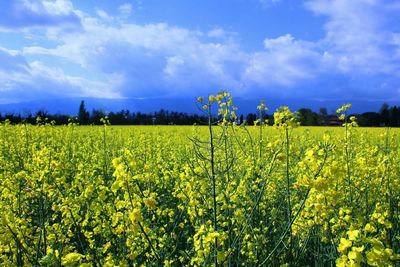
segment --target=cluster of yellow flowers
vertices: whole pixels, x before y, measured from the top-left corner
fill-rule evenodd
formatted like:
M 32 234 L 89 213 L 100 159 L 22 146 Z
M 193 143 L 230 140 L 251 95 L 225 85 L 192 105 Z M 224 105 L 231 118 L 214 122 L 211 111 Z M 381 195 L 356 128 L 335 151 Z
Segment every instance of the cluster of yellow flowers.
M 233 266 L 315 265 L 320 266 L 396 266 L 400 264 L 400 142 L 398 129 L 365 129 L 357 127 L 355 118 L 347 118 L 346 112 L 350 105 L 339 108 L 345 127 L 299 127 L 296 116 L 286 107 L 279 108 L 274 115 L 274 127 L 269 127 L 260 119 L 256 126 L 247 127 L 235 125 L 236 115 L 232 98 L 228 92 L 197 99 L 206 112 L 210 113 L 208 126 L 133 126 L 125 127 L 109 126 L 106 118 L 103 126 L 79 126 L 72 123 L 65 126 L 56 126 L 45 122 L 37 126 L 0 124 L 0 205 L 1 209 L 0 234 L 0 265 L 5 266 L 204 266 L 216 265 Z M 211 122 L 214 105 L 219 119 Z M 258 109 L 265 112 L 267 106 L 262 102 Z

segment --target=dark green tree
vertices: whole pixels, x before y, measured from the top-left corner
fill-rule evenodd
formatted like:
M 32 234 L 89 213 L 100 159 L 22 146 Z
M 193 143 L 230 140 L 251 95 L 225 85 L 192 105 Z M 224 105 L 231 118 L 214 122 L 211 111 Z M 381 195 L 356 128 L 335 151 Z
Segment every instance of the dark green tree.
M 328 117 L 328 113 L 326 108 L 325 107 L 322 107 L 320 108 L 319 109 L 318 117 L 319 116 L 318 120 L 320 121 L 318 121 L 319 125 L 325 125 L 326 123 L 326 121 Z
M 95 124 L 96 125 L 100 125 L 104 123 L 100 120 L 106 116 L 106 112 L 101 109 L 93 109 L 90 118 L 91 123 Z
M 310 109 L 306 108 L 302 108 L 298 110 L 299 118 L 301 125 L 306 126 L 313 126 L 318 125 L 318 114 L 314 112 Z
M 390 126 L 392 127 L 396 127 L 400 126 L 399 123 L 399 118 L 400 114 L 399 110 L 397 106 L 394 106 L 390 108 L 389 112 L 389 116 Z
M 380 110 L 381 124 L 386 125 L 384 126 L 389 126 L 390 122 L 389 117 L 389 105 L 386 103 L 385 103 L 381 106 Z
M 249 125 L 254 125 L 254 123 L 257 119 L 257 114 L 249 113 L 246 117 L 246 124 Z
M 360 126 L 376 127 L 380 125 L 380 114 L 376 112 L 365 112 L 358 116 L 358 117 L 357 121 Z
M 78 118 L 78 120 L 81 125 L 85 125 L 89 123 L 90 114 L 89 113 L 86 109 L 84 101 L 82 100 L 79 107 Z

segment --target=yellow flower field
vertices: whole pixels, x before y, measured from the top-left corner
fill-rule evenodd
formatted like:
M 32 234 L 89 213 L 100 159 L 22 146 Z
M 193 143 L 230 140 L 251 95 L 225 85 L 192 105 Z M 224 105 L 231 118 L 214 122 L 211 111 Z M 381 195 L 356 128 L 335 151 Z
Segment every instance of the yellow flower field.
M 0 124 L 0 203 L 1 211 L 0 232 L 0 266 L 221 266 L 329 266 L 398 266 L 400 262 L 400 129 L 372 128 L 359 128 L 354 121 L 345 122 L 344 127 L 298 127 L 290 110 L 283 107 L 275 113 L 275 127 L 270 127 L 260 120 L 257 126 L 238 126 L 229 122 L 234 113 L 229 95 L 217 96 L 206 100 L 199 99 L 206 111 L 214 105 L 220 107 L 221 121 L 213 126 L 109 126 L 79 126 L 72 123 L 65 126 L 54 126 L 49 123 L 37 126 Z M 346 107 L 338 112 L 345 114 Z

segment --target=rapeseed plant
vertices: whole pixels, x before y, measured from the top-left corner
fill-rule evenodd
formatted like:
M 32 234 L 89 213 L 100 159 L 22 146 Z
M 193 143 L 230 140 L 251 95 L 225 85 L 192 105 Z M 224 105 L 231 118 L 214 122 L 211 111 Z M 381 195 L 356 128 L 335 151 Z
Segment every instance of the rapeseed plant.
M 0 265 L 7 266 L 214 266 L 310 265 L 315 266 L 399 266 L 400 238 L 400 176 L 399 129 L 365 129 L 357 127 L 356 119 L 347 115 L 350 105 L 345 105 L 337 111 L 343 122 L 343 128 L 298 127 L 296 114 L 284 106 L 274 113 L 274 127 L 269 127 L 262 117 L 267 105 L 263 102 L 258 106 L 259 118 L 255 126 L 237 125 L 237 110 L 229 93 L 221 93 L 198 99 L 199 105 L 208 116 L 208 122 L 191 127 L 182 126 L 124 127 L 111 126 L 105 117 L 102 126 L 79 126 L 72 120 L 66 126 L 56 126 L 44 118 L 38 118 L 39 125 L 10 125 L 7 121 L 0 124 Z

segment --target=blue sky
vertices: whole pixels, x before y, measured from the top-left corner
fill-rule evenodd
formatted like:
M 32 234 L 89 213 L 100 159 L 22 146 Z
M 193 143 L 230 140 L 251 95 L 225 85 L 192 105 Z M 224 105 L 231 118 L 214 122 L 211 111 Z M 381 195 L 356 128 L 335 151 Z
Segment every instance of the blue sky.
M 336 101 L 341 104 L 346 101 L 398 103 L 400 98 L 400 9 L 399 1 L 367 0 L 315 0 L 299 1 L 277 0 L 168 0 L 117 0 L 113 1 L 35 0 L 0 0 L 0 104 L 80 97 L 117 99 L 168 98 L 187 98 L 215 92 L 224 89 L 241 98 L 281 99 L 295 100 L 300 103 L 310 101 Z

